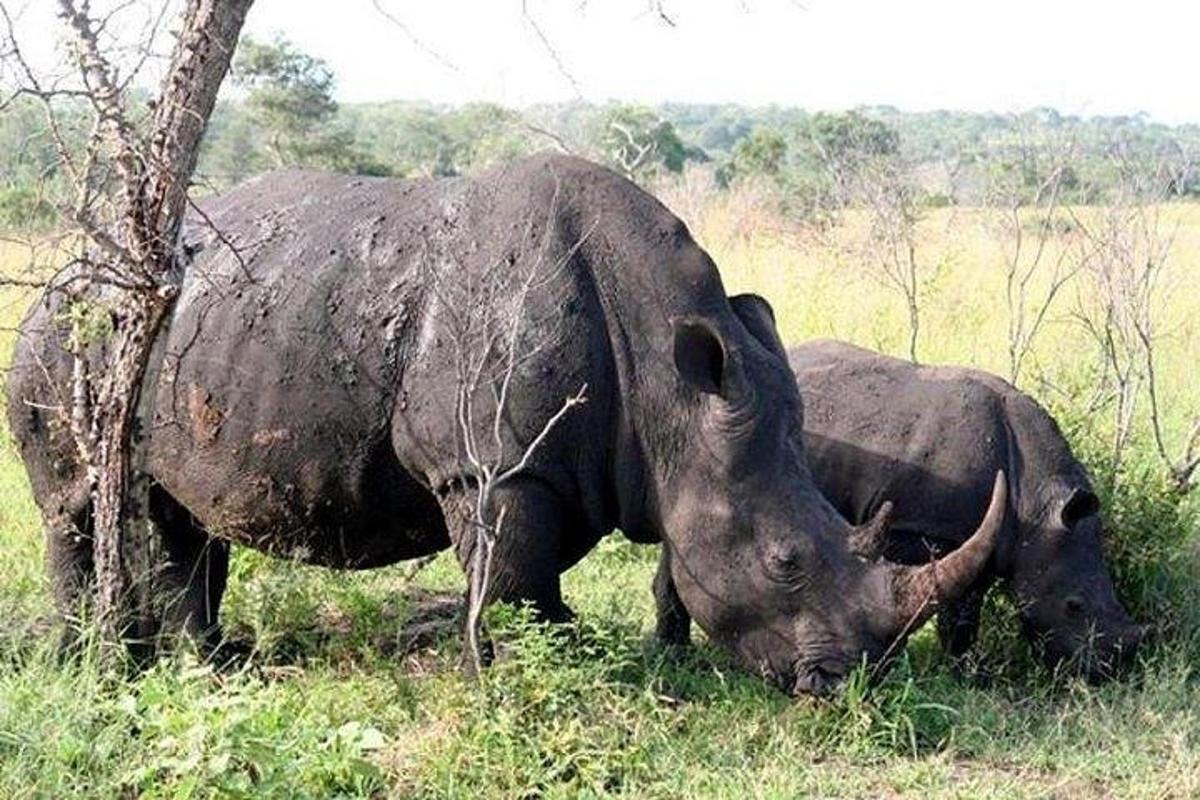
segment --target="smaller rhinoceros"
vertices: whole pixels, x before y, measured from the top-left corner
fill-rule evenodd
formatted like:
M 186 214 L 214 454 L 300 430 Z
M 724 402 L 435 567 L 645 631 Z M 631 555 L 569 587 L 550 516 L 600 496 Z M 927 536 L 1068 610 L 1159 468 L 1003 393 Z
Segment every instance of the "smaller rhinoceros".
M 1000 469 L 1010 480 L 1006 522 L 990 564 L 968 592 L 937 610 L 942 645 L 957 659 L 967 653 L 976 640 L 983 597 L 999 578 L 1018 606 L 1024 632 L 1051 666 L 1067 664 L 1093 679 L 1106 677 L 1132 656 L 1144 635 L 1118 600 L 1102 552 L 1100 506 L 1085 470 L 1073 454 L 1053 418 L 1031 398 L 995 375 L 967 368 L 920 366 L 837 341 L 822 340 L 790 349 L 788 354 L 805 402 L 803 440 L 813 478 L 830 503 L 852 523 L 873 518 L 892 499 L 892 524 L 875 543 L 859 543 L 859 552 L 875 552 L 900 563 L 925 563 L 961 546 Z M 660 623 L 669 617 L 678 628 L 678 612 L 669 605 L 669 593 L 659 586 Z

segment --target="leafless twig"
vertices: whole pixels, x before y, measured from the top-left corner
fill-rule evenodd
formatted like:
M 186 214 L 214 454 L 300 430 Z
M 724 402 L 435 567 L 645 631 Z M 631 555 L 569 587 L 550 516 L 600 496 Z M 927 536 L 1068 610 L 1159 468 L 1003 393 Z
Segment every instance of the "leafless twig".
M 372 0 L 372 4 L 377 12 L 399 29 L 417 49 L 424 53 L 450 71 L 458 72 L 459 68 L 452 61 L 430 46 L 413 32 L 411 28 L 394 14 L 385 8 L 380 0 Z
M 583 97 L 580 85 L 563 60 L 560 55 L 535 18 L 529 8 L 529 0 L 522 0 L 521 6 L 523 18 L 535 34 L 542 46 L 560 74 L 570 83 L 576 97 Z

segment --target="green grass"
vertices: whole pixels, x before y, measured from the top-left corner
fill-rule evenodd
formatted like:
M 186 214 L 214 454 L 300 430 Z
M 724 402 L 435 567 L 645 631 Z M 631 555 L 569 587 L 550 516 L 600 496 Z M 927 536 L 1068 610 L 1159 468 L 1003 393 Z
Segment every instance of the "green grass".
M 955 681 L 928 628 L 920 633 L 885 683 L 866 694 L 855 686 L 835 702 L 792 701 L 744 674 L 704 643 L 690 653 L 666 653 L 649 642 L 655 551 L 611 536 L 566 576 L 566 592 L 581 621 L 570 630 L 546 630 L 511 608 L 491 615 L 503 658 L 474 684 L 459 676 L 459 641 L 451 625 L 418 649 L 405 646 L 410 619 L 428 592 L 461 591 L 459 569 L 445 555 L 412 578 L 405 566 L 364 573 L 334 573 L 238 552 L 224 614 L 229 634 L 256 642 L 256 656 L 240 671 L 215 671 L 184 654 L 131 679 L 105 676 L 90 655 L 66 665 L 55 659 L 38 521 L 19 461 L 6 440 L 0 453 L 0 797 L 565 797 L 624 795 L 635 797 L 1194 797 L 1200 791 L 1200 617 L 1196 505 L 1166 491 L 1143 437 L 1106 500 L 1120 589 L 1143 620 L 1156 624 L 1160 635 L 1128 679 L 1096 688 L 1051 674 L 1032 661 L 1004 601 L 991 602 L 981 649 L 993 683 L 985 689 Z M 724 270 L 731 290 L 757 290 L 773 301 L 788 341 L 830 334 L 897 352 L 903 347 L 903 317 L 896 301 L 868 278 L 816 249 L 787 246 L 764 236 L 732 237 L 722 209 L 693 224 Z M 1003 368 L 1003 309 L 996 304 L 993 252 L 969 231 L 942 238 L 933 219 L 928 236 L 944 265 L 935 282 L 923 348 L 927 358 Z M 1192 359 L 1200 349 L 1200 299 L 1194 289 L 1173 294 L 1163 369 L 1176 429 L 1200 400 Z M 1079 379 L 1083 347 L 1060 311 L 1039 343 L 1033 373 L 1060 387 Z M 1082 416 L 1069 393 L 1046 395 L 1091 468 L 1105 478 L 1103 419 Z M 1187 207 L 1178 278 L 1194 285 L 1200 266 L 1200 209 Z M 0 324 L 10 328 L 23 301 L 7 297 Z

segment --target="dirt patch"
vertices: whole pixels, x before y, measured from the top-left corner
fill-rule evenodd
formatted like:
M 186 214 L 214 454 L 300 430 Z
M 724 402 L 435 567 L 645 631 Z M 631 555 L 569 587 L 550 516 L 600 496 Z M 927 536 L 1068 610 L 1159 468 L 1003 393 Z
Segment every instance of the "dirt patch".
M 194 441 L 209 445 L 216 440 L 224 420 L 224 413 L 215 403 L 210 392 L 206 389 L 194 384 L 190 389 L 188 395 L 188 415 L 191 422 L 191 430 Z

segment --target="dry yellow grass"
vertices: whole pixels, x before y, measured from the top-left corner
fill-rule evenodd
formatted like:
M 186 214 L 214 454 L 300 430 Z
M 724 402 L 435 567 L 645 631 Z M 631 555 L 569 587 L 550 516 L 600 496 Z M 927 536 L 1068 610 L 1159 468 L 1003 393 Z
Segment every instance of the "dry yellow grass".
M 870 266 L 850 255 L 861 220 L 852 219 L 821 242 L 783 232 L 768 233 L 751 225 L 748 237 L 745 213 L 734 201 L 702 204 L 688 221 L 694 234 L 718 264 L 729 292 L 757 292 L 772 302 L 785 343 L 792 344 L 816 337 L 833 337 L 899 356 L 906 355 L 908 328 L 903 296 L 880 280 Z M 926 215 L 919 227 L 918 259 L 924 276 L 921 291 L 921 330 L 917 354 L 923 362 L 972 365 L 1008 377 L 1008 312 L 1005 300 L 1005 258 L 1001 243 L 989 231 L 983 213 L 972 209 L 941 209 Z M 1173 204 L 1162 209 L 1163 229 L 1175 230 L 1175 239 L 1161 285 L 1157 317 L 1157 366 L 1170 429 L 1178 438 L 1193 415 L 1200 412 L 1200 381 L 1196 381 L 1200 351 L 1200 204 Z M 1083 366 L 1097 363 L 1095 346 L 1073 314 L 1088 291 L 1082 271 L 1065 285 L 1050 308 L 1022 371 L 1022 385 L 1041 394 L 1078 376 Z M 1059 249 L 1071 246 L 1062 235 L 1050 241 L 1040 280 L 1035 280 L 1031 296 L 1038 303 Z

